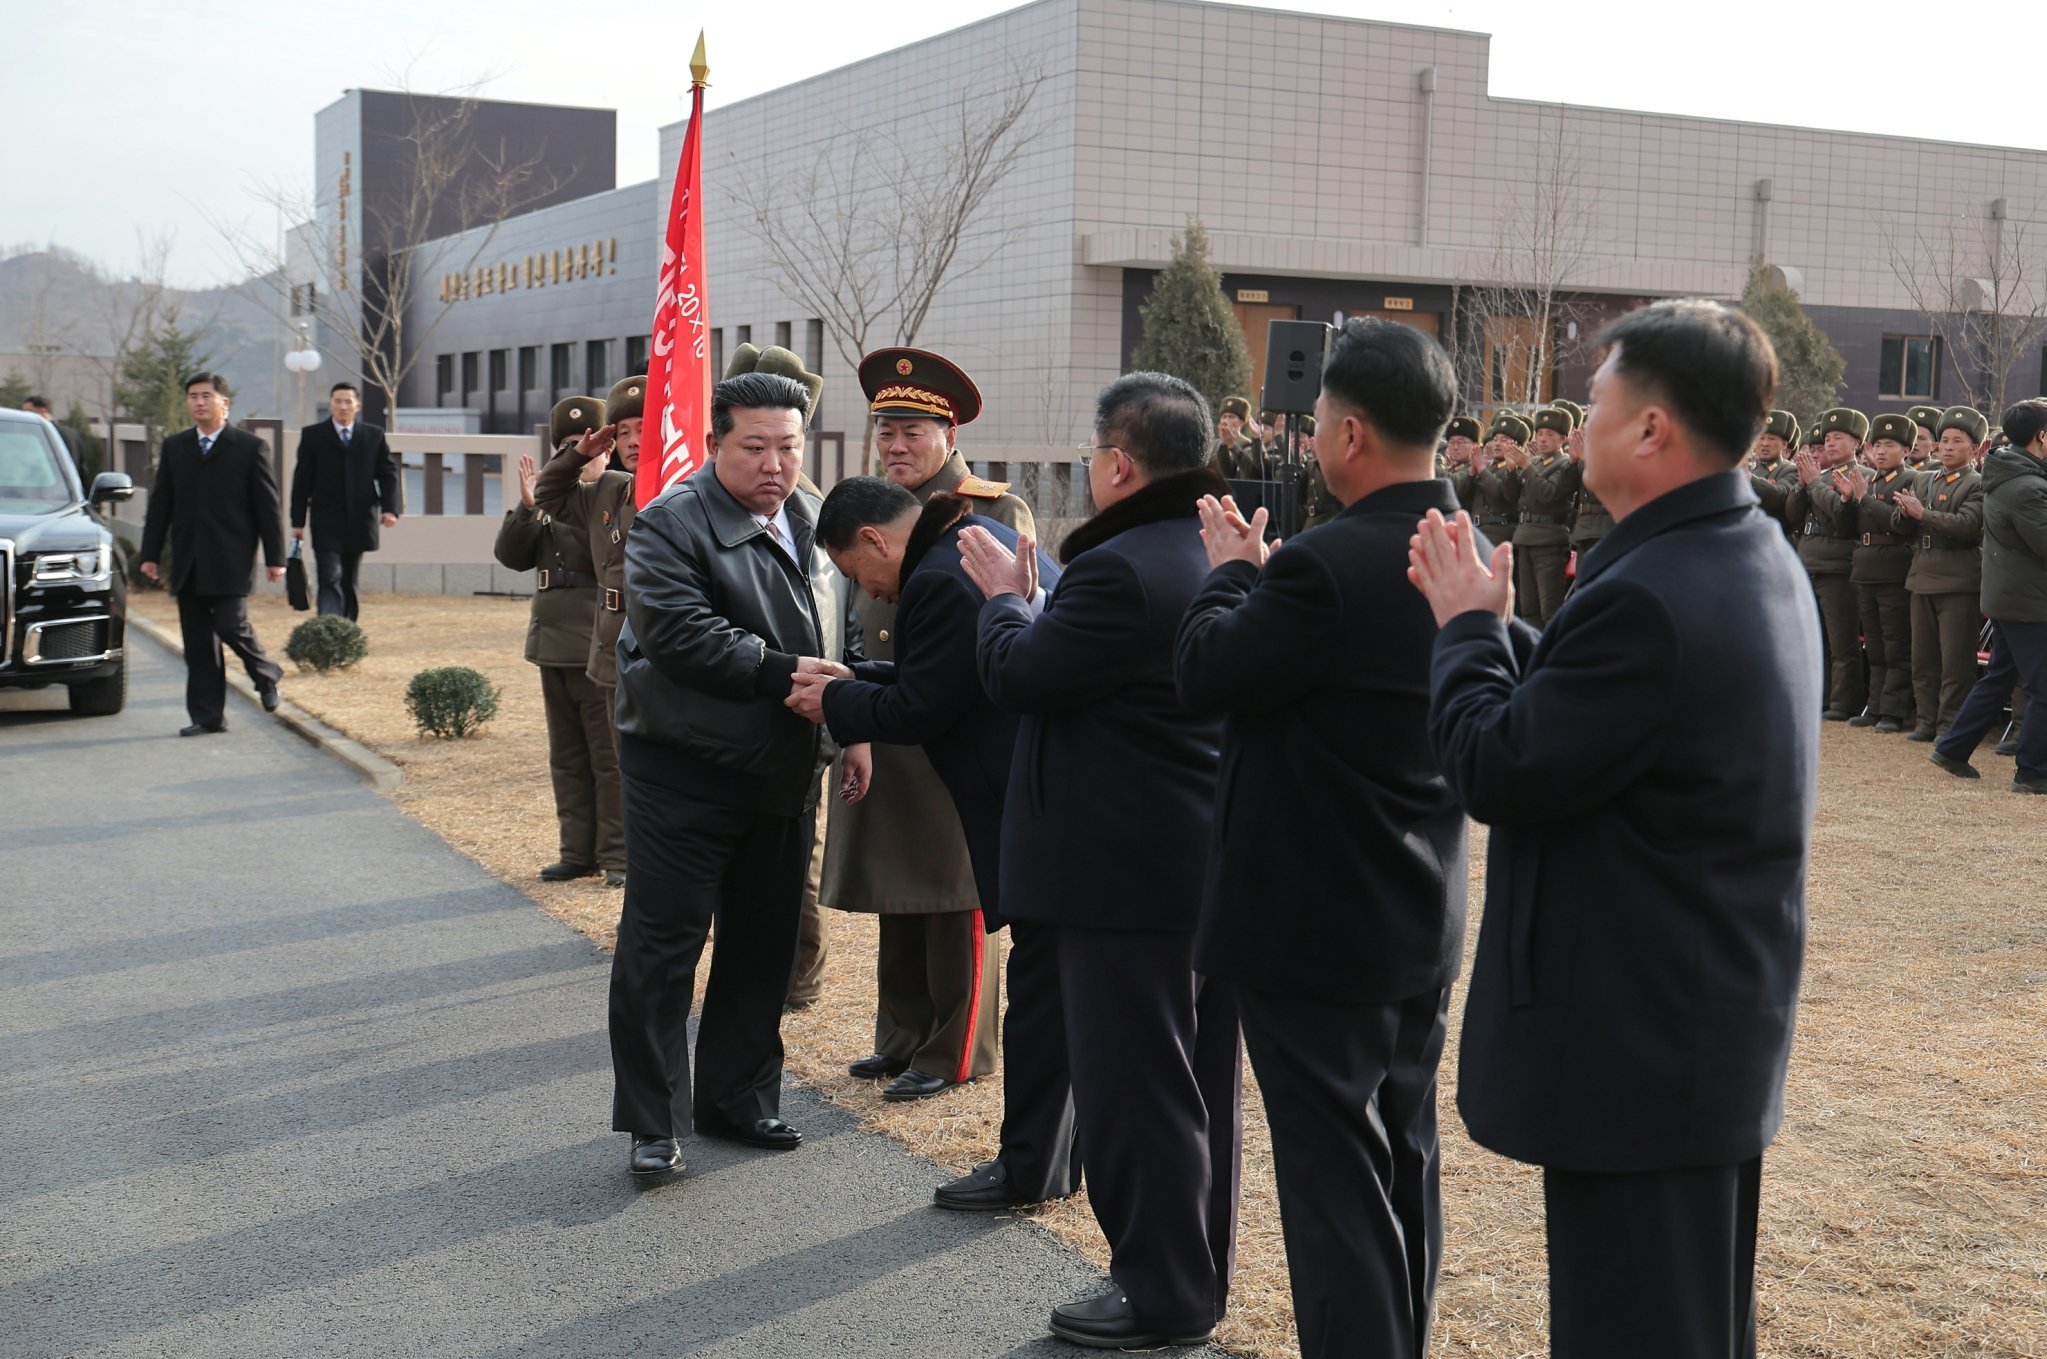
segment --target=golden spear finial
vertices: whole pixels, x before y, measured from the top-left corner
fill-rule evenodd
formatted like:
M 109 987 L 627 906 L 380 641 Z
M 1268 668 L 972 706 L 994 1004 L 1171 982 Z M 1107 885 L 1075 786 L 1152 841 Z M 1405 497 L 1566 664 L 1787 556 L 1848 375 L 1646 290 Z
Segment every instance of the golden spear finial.
M 690 64 L 694 87 L 704 87 L 708 85 L 708 69 L 703 31 L 701 29 Z

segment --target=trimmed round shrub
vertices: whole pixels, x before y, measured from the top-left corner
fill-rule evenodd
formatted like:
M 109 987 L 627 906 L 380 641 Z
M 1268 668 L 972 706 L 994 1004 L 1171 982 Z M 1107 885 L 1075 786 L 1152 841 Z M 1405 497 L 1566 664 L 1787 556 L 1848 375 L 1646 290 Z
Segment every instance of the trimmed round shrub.
M 422 670 L 411 679 L 406 692 L 406 705 L 421 734 L 453 739 L 473 734 L 496 715 L 501 691 L 491 686 L 485 676 L 471 668 L 455 666 Z
M 293 629 L 286 644 L 285 653 L 300 669 L 322 672 L 350 667 L 367 655 L 367 644 L 363 633 L 354 621 L 338 615 L 324 615 L 305 620 Z

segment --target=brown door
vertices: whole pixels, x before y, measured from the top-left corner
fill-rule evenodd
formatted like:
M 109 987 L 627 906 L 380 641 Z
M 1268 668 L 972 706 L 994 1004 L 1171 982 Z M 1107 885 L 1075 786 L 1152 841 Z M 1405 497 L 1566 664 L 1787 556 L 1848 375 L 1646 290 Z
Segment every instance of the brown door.
M 1231 305 L 1245 335 L 1251 362 L 1252 381 L 1247 395 L 1255 413 L 1261 402 L 1268 345 L 1268 327 L 1272 320 L 1299 320 L 1299 309 L 1294 306 L 1238 302 Z
M 1434 338 L 1440 339 L 1440 314 L 1432 312 L 1377 310 L 1367 310 L 1362 312 L 1349 314 L 1368 316 L 1409 325 Z

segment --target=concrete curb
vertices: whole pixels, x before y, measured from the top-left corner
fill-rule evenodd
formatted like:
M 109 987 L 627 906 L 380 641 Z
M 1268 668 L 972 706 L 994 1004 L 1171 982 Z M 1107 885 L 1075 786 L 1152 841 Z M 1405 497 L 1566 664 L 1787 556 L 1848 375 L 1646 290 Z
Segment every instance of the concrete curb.
M 283 700 L 272 717 L 298 735 L 353 768 L 369 785 L 386 792 L 402 783 L 402 770 L 394 763 L 289 702 Z M 130 612 L 126 624 L 182 659 L 182 639 L 151 620 Z M 241 671 L 229 670 L 226 677 L 229 686 L 262 711 L 260 700 L 251 681 Z

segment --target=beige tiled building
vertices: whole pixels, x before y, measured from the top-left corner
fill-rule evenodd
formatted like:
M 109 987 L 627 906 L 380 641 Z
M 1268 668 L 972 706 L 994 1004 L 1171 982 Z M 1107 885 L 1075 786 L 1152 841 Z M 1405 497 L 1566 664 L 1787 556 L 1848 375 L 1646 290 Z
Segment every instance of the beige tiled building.
M 929 178 L 951 163 L 961 120 L 984 118 L 1023 84 L 1034 83 L 1013 167 L 971 218 L 955 273 L 940 290 L 915 338 L 959 360 L 981 382 L 988 412 L 967 436 L 975 450 L 1065 448 L 1084 435 L 1091 394 L 1125 367 L 1140 334 L 1138 307 L 1189 214 L 1200 217 L 1258 357 L 1269 319 L 1378 313 L 1417 323 L 1469 355 L 1473 403 L 1499 398 L 1472 284 L 1550 281 L 1585 335 L 1605 315 L 1656 295 L 1738 296 L 1752 255 L 1779 266 L 1849 361 L 1843 398 L 1873 410 L 1963 398 L 1925 310 L 1928 258 L 1952 244 L 1966 257 L 1947 273 L 1981 274 L 1985 238 L 2030 252 L 2035 279 L 2047 273 L 2047 153 L 1493 98 L 1487 91 L 1489 40 L 1485 35 L 1177 0 L 1042 0 L 975 24 L 710 112 L 704 132 L 711 312 L 721 354 L 744 338 L 798 348 L 828 379 L 818 429 L 860 442 L 860 410 L 852 372 L 827 321 L 778 270 L 748 203 L 776 205 L 787 234 L 813 240 L 848 212 L 869 223 L 902 195 L 896 166 Z M 618 238 L 617 276 L 558 311 L 571 292 L 508 291 L 454 303 L 432 340 L 458 374 L 466 356 L 569 345 L 572 390 L 599 343 L 611 374 L 648 325 L 668 181 L 537 211 L 501 225 L 492 251 L 512 257 L 592 234 Z M 2005 393 L 2013 399 L 2041 393 L 2043 359 L 2037 338 L 2017 359 Z M 1583 385 L 1582 356 L 1561 324 L 1553 390 Z M 431 388 L 432 360 L 406 405 L 465 404 Z M 896 340 L 896 317 L 880 315 L 867 336 L 869 348 Z M 662 165 L 674 166 L 684 126 L 661 130 Z

